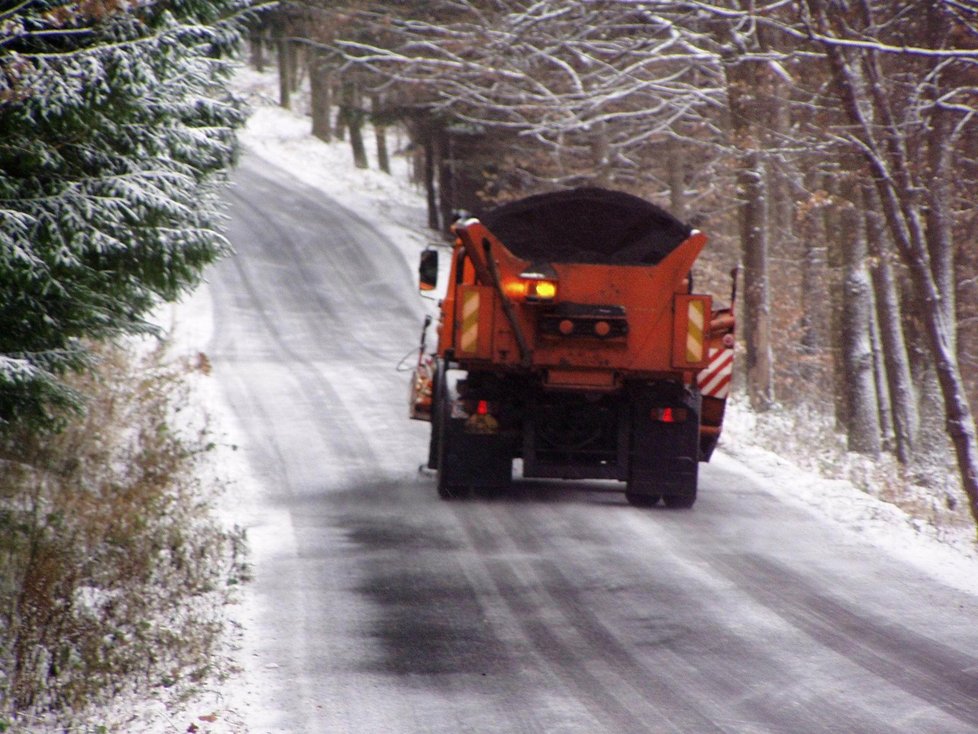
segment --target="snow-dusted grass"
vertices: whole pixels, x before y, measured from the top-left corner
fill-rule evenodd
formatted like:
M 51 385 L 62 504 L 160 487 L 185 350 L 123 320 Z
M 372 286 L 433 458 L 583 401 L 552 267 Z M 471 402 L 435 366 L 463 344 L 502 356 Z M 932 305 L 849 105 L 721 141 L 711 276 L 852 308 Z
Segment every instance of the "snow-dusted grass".
M 174 359 L 160 348 L 99 347 L 99 370 L 72 378 L 72 384 L 88 397 L 86 413 L 54 437 L 25 437 L 19 448 L 20 462 L 4 461 L 0 495 L 5 497 L 0 558 L 3 593 L 0 597 L 0 731 L 123 731 L 143 705 L 114 704 L 137 696 L 163 702 L 198 694 L 201 683 L 220 672 L 225 622 L 224 610 L 231 586 L 242 581 L 241 535 L 216 523 L 211 509 L 220 486 L 206 469 L 210 447 L 205 418 L 191 401 L 192 376 L 208 373 L 207 359 L 199 354 Z

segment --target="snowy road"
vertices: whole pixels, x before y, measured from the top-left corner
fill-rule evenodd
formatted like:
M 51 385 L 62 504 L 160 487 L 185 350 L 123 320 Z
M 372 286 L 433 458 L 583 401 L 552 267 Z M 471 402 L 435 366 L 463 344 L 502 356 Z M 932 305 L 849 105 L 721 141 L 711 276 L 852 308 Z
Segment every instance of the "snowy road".
M 433 478 L 416 472 L 427 451 L 427 426 L 406 420 L 406 377 L 394 367 L 415 342 L 422 315 L 409 266 L 384 237 L 313 190 L 298 186 L 283 172 L 247 155 L 236 175 L 230 235 L 239 253 L 211 272 L 215 335 L 208 352 L 243 434 L 243 448 L 260 491 L 241 511 L 256 546 L 245 642 L 251 697 L 241 712 L 253 732 L 539 732 L 543 734 L 613 732 L 869 732 L 960 733 L 978 731 L 978 603 L 886 557 L 854 535 L 784 504 L 726 457 L 702 470 L 700 499 L 693 511 L 638 510 L 603 484 L 519 483 L 504 496 L 451 503 L 437 500 Z

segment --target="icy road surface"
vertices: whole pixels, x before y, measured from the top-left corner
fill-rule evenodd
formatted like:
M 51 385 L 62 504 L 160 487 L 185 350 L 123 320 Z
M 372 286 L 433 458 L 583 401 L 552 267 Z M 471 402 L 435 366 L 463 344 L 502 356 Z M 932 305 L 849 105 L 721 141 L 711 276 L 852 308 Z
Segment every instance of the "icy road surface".
M 971 733 L 978 728 L 978 602 L 886 557 L 855 535 L 781 502 L 729 459 L 702 468 L 700 499 L 693 511 L 641 510 L 628 506 L 613 484 L 522 482 L 501 496 L 446 503 L 436 497 L 433 477 L 416 469 L 427 456 L 427 425 L 406 420 L 407 376 L 394 368 L 418 337 L 422 311 L 411 270 L 397 248 L 371 226 L 269 164 L 246 155 L 236 175 L 230 235 L 238 253 L 211 272 L 215 330 L 209 353 L 241 430 L 257 493 L 240 509 L 256 547 L 245 634 L 245 660 L 252 699 L 240 712 L 253 732 L 421 733 L 774 732 Z

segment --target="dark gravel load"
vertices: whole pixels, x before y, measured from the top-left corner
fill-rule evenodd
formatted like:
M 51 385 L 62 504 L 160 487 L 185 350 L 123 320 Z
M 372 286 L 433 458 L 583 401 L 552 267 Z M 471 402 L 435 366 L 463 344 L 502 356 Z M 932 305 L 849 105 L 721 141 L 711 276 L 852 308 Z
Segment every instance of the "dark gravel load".
M 572 190 L 536 195 L 503 205 L 491 211 L 481 218 L 482 223 L 515 255 L 524 260 L 576 263 L 646 265 L 658 263 L 690 236 L 691 228 L 660 208 L 638 197 L 626 193 L 596 188 L 580 188 Z

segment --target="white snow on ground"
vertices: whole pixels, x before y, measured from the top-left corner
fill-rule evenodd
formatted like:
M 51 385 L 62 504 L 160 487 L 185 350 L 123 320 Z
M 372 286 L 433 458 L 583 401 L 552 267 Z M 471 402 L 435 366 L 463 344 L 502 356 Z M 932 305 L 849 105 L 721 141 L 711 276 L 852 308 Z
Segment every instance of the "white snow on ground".
M 846 479 L 828 479 L 813 471 L 806 470 L 789 460 L 753 442 L 754 427 L 758 421 L 777 419 L 771 416 L 757 416 L 736 403 L 728 409 L 719 451 L 712 457 L 714 463 L 753 479 L 784 502 L 813 510 L 819 515 L 861 536 L 865 541 L 950 586 L 978 596 L 978 547 L 975 542 L 975 528 L 969 524 L 939 526 L 909 514 L 895 505 L 878 499 Z M 864 458 L 840 454 L 838 462 L 865 462 Z
M 735 401 L 729 410 L 720 449 L 712 460 L 724 468 L 751 478 L 784 501 L 808 509 L 862 537 L 866 541 L 953 586 L 978 596 L 978 560 L 972 527 L 941 528 L 916 518 L 856 487 L 851 481 L 822 478 L 755 444 L 756 423 L 774 418 L 756 416 Z M 299 182 L 317 188 L 380 228 L 400 248 L 413 269 L 422 247 L 439 239 L 427 230 L 423 193 L 408 181 L 408 161 L 392 147 L 394 174 L 355 169 L 347 142 L 327 144 L 310 136 L 310 118 L 278 107 L 273 96 L 278 83 L 273 73 L 261 75 L 244 68 L 237 79 L 241 92 L 247 94 L 255 111 L 240 138 L 249 151 L 294 174 Z M 249 724 L 261 719 L 259 694 L 248 681 L 249 651 L 239 648 L 236 657 L 242 672 L 174 711 L 157 704 L 126 729 L 133 732 L 188 731 L 213 734 L 249 732 Z M 234 445 L 241 434 L 232 415 L 222 404 L 213 378 L 200 376 L 198 389 L 211 414 L 219 444 L 215 466 L 231 485 L 235 508 L 228 520 L 241 523 L 259 490 Z M 205 352 L 213 326 L 210 297 L 206 284 L 172 312 L 174 354 Z M 272 531 L 277 523 L 267 517 L 248 533 L 252 556 L 267 557 L 280 551 L 281 535 Z M 257 615 L 246 585 L 240 592 L 242 602 L 230 611 L 236 626 L 250 626 Z M 853 460 L 841 454 L 839 462 Z

